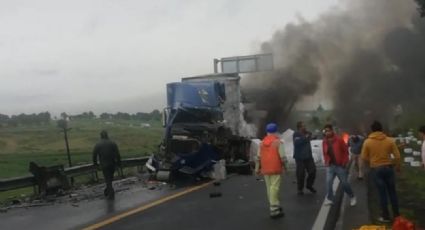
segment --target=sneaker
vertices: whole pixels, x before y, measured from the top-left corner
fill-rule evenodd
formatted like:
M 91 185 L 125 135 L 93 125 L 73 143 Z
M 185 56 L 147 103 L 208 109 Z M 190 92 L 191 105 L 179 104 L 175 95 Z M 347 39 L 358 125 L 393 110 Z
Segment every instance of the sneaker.
M 389 223 L 392 221 L 390 219 L 382 217 L 380 217 L 377 219 L 379 222 L 385 223 Z
M 285 215 L 283 211 L 280 210 L 278 213 L 274 214 L 270 214 L 270 218 L 272 219 L 276 219 L 284 217 L 284 215 Z
M 301 190 L 300 190 L 296 193 L 299 195 L 304 195 L 304 192 Z
M 355 206 L 357 203 L 356 197 L 354 196 L 350 198 L 350 206 Z
M 363 181 L 363 177 L 357 177 L 357 180 L 361 181 L 362 179 Z
M 310 192 L 314 194 L 318 192 L 312 187 L 307 187 L 307 188 Z
M 327 206 L 333 205 L 333 201 L 328 199 L 327 197 L 324 202 L 324 205 Z

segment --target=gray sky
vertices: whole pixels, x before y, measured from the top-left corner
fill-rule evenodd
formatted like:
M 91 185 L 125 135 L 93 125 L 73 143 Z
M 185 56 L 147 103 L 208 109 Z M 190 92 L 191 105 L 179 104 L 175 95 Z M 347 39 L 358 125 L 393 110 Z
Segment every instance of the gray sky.
M 316 18 L 319 14 L 338 2 L 338 0 L 210 0 L 75 0 L 71 1 L 53 0 L 35 0 L 19 1 L 0 0 L 0 113 L 9 114 L 40 112 L 47 110 L 56 114 L 64 111 L 71 114 L 91 110 L 96 113 L 121 111 L 126 112 L 149 111 L 155 108 L 162 108 L 165 103 L 165 83 L 179 81 L 180 77 L 212 73 L 212 59 L 220 57 L 252 54 L 258 50 L 261 42 L 270 39 L 274 31 L 281 29 L 289 22 L 295 21 L 298 14 L 309 20 Z

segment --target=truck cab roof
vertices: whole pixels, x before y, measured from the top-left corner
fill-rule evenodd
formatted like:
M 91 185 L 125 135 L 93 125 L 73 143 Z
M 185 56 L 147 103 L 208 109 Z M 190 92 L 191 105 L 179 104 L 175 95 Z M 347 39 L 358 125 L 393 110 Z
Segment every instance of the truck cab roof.
M 214 74 L 201 75 L 189 77 L 182 78 L 182 82 L 193 81 L 216 80 L 218 81 L 223 80 L 239 80 L 240 78 L 239 74 L 237 73 L 212 73 Z

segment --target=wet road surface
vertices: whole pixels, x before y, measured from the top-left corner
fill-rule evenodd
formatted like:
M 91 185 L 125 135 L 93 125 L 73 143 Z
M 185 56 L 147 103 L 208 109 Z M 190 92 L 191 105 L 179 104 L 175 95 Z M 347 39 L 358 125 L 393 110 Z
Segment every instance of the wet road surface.
M 324 183 L 325 181 L 325 174 L 323 169 L 319 169 L 318 172 L 315 186 L 318 191 L 317 195 L 307 192 L 302 196 L 296 195 L 296 184 L 293 183 L 295 176 L 293 172 L 284 177 L 281 190 L 282 198 L 281 202 L 285 213 L 285 217 L 280 219 L 275 220 L 269 219 L 264 181 L 259 181 L 253 176 L 234 176 L 222 182 L 221 186 L 217 187 L 210 185 L 205 188 L 187 194 L 121 219 L 100 228 L 103 229 L 162 229 L 166 230 L 177 229 L 202 229 L 209 230 L 242 229 L 246 230 L 271 229 L 311 229 L 314 223 L 322 204 L 325 193 Z M 210 198 L 209 193 L 218 191 L 222 193 L 222 197 Z

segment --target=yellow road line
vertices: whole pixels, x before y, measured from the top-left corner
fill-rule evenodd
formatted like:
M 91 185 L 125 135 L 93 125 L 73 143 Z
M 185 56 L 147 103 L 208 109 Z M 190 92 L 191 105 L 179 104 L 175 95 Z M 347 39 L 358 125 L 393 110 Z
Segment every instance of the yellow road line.
M 120 214 L 100 222 L 87 227 L 82 230 L 90 230 L 97 229 L 112 223 L 129 216 L 148 209 L 166 202 L 197 190 L 204 188 L 213 183 L 213 181 L 209 182 L 201 185 L 192 187 L 186 190 L 180 192 L 160 199 L 153 202 L 136 208 Z

